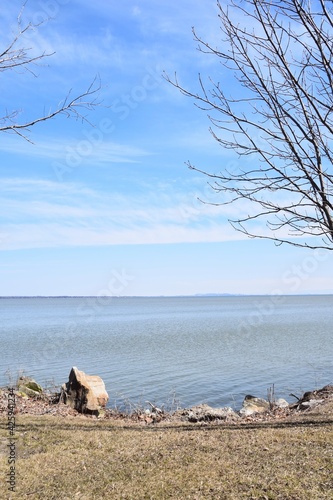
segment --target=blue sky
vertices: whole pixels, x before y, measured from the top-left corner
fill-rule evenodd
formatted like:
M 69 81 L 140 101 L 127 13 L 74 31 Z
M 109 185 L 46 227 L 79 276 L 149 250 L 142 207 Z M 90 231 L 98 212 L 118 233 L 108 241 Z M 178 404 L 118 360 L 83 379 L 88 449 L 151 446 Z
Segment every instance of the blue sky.
M 248 239 L 233 230 L 227 220 L 237 213 L 248 210 L 246 205 L 217 207 L 198 202 L 197 197 L 215 203 L 222 200 L 208 188 L 206 177 L 186 168 L 185 162 L 189 160 L 198 167 L 216 172 L 241 160 L 231 152 L 222 150 L 208 132 L 209 123 L 206 116 L 161 77 L 164 70 L 171 75 L 176 71 L 183 85 L 196 88 L 198 72 L 220 78 L 227 90 L 234 85 L 232 76 L 213 59 L 197 52 L 191 29 L 194 25 L 198 32 L 213 41 L 220 37 L 215 0 L 203 1 L 180 0 L 176 2 L 144 0 L 120 2 L 73 0 L 51 0 L 45 2 L 29 0 L 22 17 L 37 22 L 53 17 L 25 38 L 24 43 L 34 53 L 55 53 L 33 68 L 34 73 L 13 71 L 2 73 L 1 112 L 19 110 L 19 120 L 28 120 L 54 109 L 71 88 L 74 94 L 85 90 L 98 73 L 102 82 L 101 105 L 87 116 L 93 125 L 60 117 L 32 128 L 28 136 L 33 144 L 15 135 L 0 135 L 1 164 L 0 295 L 171 295 L 205 293 L 333 293 L 332 277 L 333 259 L 329 252 L 317 252 L 286 246 L 277 247 L 270 241 Z M 1 46 L 10 39 L 22 2 L 16 0 L 4 2 L 1 14 Z

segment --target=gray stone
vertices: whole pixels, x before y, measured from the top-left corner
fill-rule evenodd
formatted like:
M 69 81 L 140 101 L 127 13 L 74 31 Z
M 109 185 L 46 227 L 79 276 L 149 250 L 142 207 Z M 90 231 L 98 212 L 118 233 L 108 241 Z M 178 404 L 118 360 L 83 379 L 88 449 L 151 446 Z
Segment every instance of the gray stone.
M 299 401 L 292 406 L 299 410 L 306 410 L 314 407 L 324 402 L 325 400 L 333 395 L 333 385 L 327 385 L 322 388 L 317 390 L 305 392 L 302 397 L 298 400 Z
M 183 415 L 187 417 L 188 421 L 193 422 L 207 421 L 218 420 L 237 419 L 240 417 L 229 407 L 217 408 L 213 408 L 206 404 L 202 404 L 183 411 Z
M 329 397 L 332 393 L 333 395 L 333 386 L 331 385 L 327 385 L 322 388 L 318 390 L 305 392 L 302 397 L 300 401 L 307 401 L 317 399 L 321 399 L 324 397 Z
M 33 379 L 29 377 L 23 376 L 22 376 L 18 379 L 17 386 L 18 392 L 19 392 L 26 395 L 30 397 L 39 397 L 42 395 L 43 391 L 42 387 Z
M 301 410 L 305 410 L 310 409 L 320 404 L 325 400 L 321 399 L 309 399 L 311 400 L 301 402 L 298 408 Z
M 278 408 L 285 408 L 289 406 L 289 404 L 285 399 L 281 398 L 277 399 L 274 403 L 274 406 Z
M 100 414 L 102 409 L 106 406 L 109 397 L 108 397 L 103 380 L 98 376 L 88 375 L 74 367 L 73 367 L 69 375 L 69 381 L 62 386 L 60 401 L 62 401 L 81 413 L 87 413 L 96 415 Z
M 242 408 L 239 412 L 241 416 L 247 416 L 252 415 L 256 413 L 261 413 L 266 411 L 269 410 L 270 406 L 269 402 L 263 399 L 255 397 L 256 396 L 246 395 L 243 402 Z

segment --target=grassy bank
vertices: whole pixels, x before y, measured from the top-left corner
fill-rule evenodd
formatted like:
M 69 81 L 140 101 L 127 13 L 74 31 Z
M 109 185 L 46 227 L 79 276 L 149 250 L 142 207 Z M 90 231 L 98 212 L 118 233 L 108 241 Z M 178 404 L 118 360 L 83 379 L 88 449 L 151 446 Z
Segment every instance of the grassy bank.
M 0 498 L 63 500 L 120 499 L 221 499 L 231 500 L 250 499 L 320 500 L 333 498 L 333 422 L 332 405 L 323 412 L 307 414 L 301 418 L 288 421 L 246 425 L 209 424 L 204 425 L 177 423 L 147 426 L 121 421 L 94 420 L 83 417 L 70 417 L 18 415 L 16 423 L 16 435 L 18 439 L 16 447 L 16 493 L 10 496 L 3 479 L 8 472 L 7 455 L 8 431 L 6 418 L 2 416 L 0 429 L 1 483 L 4 495 Z

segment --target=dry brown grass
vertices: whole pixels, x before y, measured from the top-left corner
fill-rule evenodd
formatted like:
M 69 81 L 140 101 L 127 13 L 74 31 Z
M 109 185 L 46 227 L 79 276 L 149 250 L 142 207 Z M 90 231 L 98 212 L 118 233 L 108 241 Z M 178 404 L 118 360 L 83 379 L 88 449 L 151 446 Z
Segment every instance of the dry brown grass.
M 123 422 L 93 420 L 82 417 L 63 417 L 20 415 L 17 419 L 17 493 L 11 497 L 16 499 L 79 500 L 102 499 L 224 499 L 229 500 L 252 499 L 301 500 L 310 498 L 314 500 L 333 499 L 333 439 L 332 414 L 329 409 L 327 413 L 308 415 L 307 420 L 245 425 L 203 425 L 175 423 L 144 427 Z M 6 444 L 8 437 L 6 419 L 2 417 L 0 431 L 1 481 L 8 470 Z M 9 498 L 6 484 L 2 481 L 0 498 Z

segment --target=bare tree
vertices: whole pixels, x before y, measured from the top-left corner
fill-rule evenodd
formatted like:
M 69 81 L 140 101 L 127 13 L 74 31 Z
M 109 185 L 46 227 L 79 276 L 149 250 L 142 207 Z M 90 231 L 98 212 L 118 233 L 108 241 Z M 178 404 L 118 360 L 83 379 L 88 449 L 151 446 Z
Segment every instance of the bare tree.
M 333 251 L 333 18 L 333 2 L 324 0 L 233 0 L 226 8 L 218 1 L 218 11 L 222 36 L 219 48 L 214 46 L 193 32 L 200 51 L 217 58 L 222 65 L 222 76 L 234 77 L 233 95 L 229 95 L 223 84 L 211 78 L 200 75 L 198 91 L 185 89 L 176 78 L 164 77 L 185 95 L 193 99 L 196 105 L 207 112 L 211 123 L 210 132 L 222 147 L 232 150 L 239 155 L 238 166 L 230 171 L 226 167 L 217 173 L 198 168 L 188 162 L 189 167 L 208 176 L 211 187 L 221 195 L 221 204 L 239 203 L 239 217 L 230 221 L 235 228 L 251 237 L 269 238 L 276 242 L 311 248 L 325 248 Z
M 30 128 L 38 123 L 49 120 L 59 115 L 87 121 L 85 113 L 99 105 L 98 98 L 100 87 L 99 79 L 95 77 L 86 90 L 80 94 L 73 96 L 71 89 L 55 109 L 51 110 L 47 113 L 29 120 L 21 122 L 18 121 L 19 110 L 5 113 L 0 119 L 0 132 L 14 133 L 31 142 L 27 134 L 30 132 Z M 24 24 L 22 20 L 22 16 L 25 5 L 24 3 L 17 19 L 17 31 L 13 35 L 10 42 L 1 50 L 0 57 L 0 72 L 12 70 L 21 71 L 27 71 L 31 73 L 35 76 L 34 67 L 44 59 L 54 54 L 43 52 L 38 54 L 34 54 L 32 48 L 25 48 L 25 36 L 39 27 L 43 23 L 36 24 L 31 22 Z

